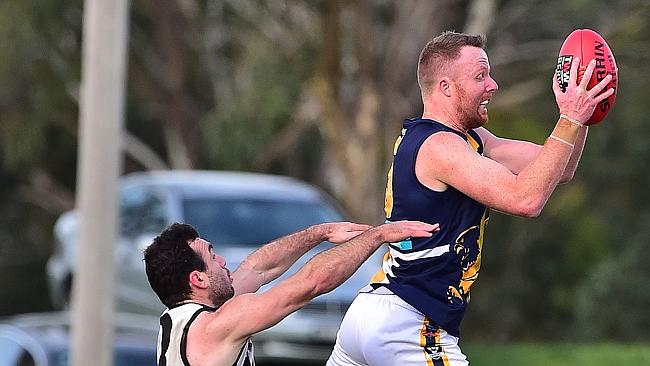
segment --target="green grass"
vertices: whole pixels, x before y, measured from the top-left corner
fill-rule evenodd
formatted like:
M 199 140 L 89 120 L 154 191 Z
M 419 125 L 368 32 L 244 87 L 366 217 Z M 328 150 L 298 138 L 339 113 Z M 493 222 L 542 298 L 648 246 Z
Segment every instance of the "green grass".
M 461 341 L 461 347 L 463 351 L 469 358 L 471 366 L 564 366 L 568 365 L 575 366 L 616 366 L 639 365 L 650 365 L 650 345 L 624 344 L 605 343 L 601 344 L 537 344 L 533 343 L 519 344 L 475 344 L 469 343 L 463 344 Z

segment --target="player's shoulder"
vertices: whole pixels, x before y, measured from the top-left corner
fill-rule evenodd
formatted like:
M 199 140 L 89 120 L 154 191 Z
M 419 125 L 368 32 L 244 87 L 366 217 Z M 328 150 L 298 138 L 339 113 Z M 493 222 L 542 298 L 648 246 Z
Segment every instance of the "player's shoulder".
M 236 322 L 237 313 L 233 307 L 227 305 L 233 299 L 231 299 L 219 307 L 211 311 L 204 311 L 196 315 L 196 317 L 192 323 L 192 327 L 196 329 L 199 328 L 203 332 L 214 333 L 229 327 L 229 323 Z
M 238 336 L 236 331 L 233 327 L 234 322 L 218 310 L 214 312 L 204 312 L 199 315 L 191 325 L 188 330 L 186 352 L 190 364 L 198 364 L 202 360 L 222 360 L 218 362 L 232 362 L 247 340 L 250 336 Z
M 450 131 L 443 131 L 445 130 L 429 135 L 425 140 L 422 145 L 422 149 L 426 150 L 443 152 L 448 151 L 449 148 L 455 149 L 458 148 L 464 148 L 467 146 L 467 142 L 460 134 Z

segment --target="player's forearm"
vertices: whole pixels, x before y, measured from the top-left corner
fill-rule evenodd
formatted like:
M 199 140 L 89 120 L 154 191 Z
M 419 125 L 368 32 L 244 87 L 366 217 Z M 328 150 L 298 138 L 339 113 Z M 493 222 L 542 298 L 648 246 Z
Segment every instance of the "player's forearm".
M 517 177 L 517 189 L 513 198 L 518 202 L 515 213 L 523 216 L 534 217 L 538 216 L 553 191 L 559 182 L 565 171 L 572 155 L 579 133 L 580 127 L 563 119 L 559 119 L 552 133 L 533 162 L 522 171 Z
M 382 227 L 380 226 L 371 229 L 345 243 L 329 249 L 320 253 L 312 258 L 295 276 L 297 282 L 308 284 L 312 290 L 307 296 L 311 298 L 330 291 L 337 287 L 351 276 L 370 255 L 376 251 L 385 241 Z
M 568 182 L 573 179 L 575 173 L 583 151 L 585 145 L 586 139 L 588 132 L 588 127 L 584 125 L 580 130 L 577 138 L 575 142 L 572 154 L 561 178 L 559 183 L 564 183 Z
M 326 239 L 326 234 L 323 225 L 315 225 L 303 230 L 280 238 L 263 246 L 249 255 L 239 267 L 253 270 L 263 275 L 264 283 L 267 283 L 275 279 L 285 272 L 295 261 L 308 251 Z

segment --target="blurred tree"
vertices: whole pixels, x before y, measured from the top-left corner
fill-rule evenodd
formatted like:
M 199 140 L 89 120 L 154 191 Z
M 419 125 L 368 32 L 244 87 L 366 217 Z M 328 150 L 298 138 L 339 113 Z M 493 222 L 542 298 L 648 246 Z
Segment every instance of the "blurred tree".
M 466 17 L 466 11 L 462 3 L 453 1 L 433 2 L 403 1 L 399 3 L 380 2 L 375 4 L 365 0 L 352 1 L 346 5 L 336 0 L 321 2 L 320 11 L 322 42 L 319 67 L 308 83 L 308 91 L 317 101 L 320 107 L 322 120 L 319 126 L 326 143 L 325 151 L 337 164 L 331 168 L 330 182 L 356 219 L 368 222 L 380 222 L 387 161 L 391 146 L 380 142 L 394 139 L 401 126 L 401 121 L 413 112 L 413 106 L 420 99 L 415 75 L 418 53 L 429 38 L 443 30 L 460 26 Z

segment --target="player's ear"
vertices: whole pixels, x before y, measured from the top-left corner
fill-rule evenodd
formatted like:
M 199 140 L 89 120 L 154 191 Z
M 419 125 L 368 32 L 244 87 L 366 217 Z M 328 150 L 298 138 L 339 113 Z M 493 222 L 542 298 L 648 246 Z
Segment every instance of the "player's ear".
M 205 274 L 201 272 L 194 270 L 196 271 L 192 271 L 189 275 L 189 278 L 190 284 L 194 286 L 202 289 L 207 287 L 208 282 Z
M 448 77 L 444 77 L 439 80 L 439 81 L 437 85 L 438 88 L 442 94 L 448 97 L 451 97 L 452 85 L 451 81 Z

